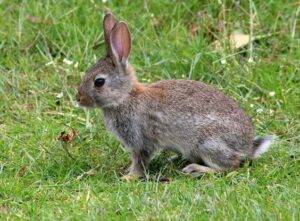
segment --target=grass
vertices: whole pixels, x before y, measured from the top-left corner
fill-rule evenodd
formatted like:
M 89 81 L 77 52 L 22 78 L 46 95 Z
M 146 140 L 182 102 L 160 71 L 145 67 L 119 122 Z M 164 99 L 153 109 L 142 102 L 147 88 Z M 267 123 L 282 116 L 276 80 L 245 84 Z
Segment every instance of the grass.
M 197 1 L 109 1 L 105 3 L 93 0 L 33 1 L 1 0 L 0 5 L 0 220 L 300 220 L 300 198 L 300 154 L 299 150 L 300 132 L 300 68 L 299 1 Z M 237 171 L 224 174 L 205 175 L 196 179 L 181 174 L 182 163 L 171 163 L 166 160 L 167 154 L 160 155 L 150 165 L 151 181 L 124 183 L 119 178 L 129 162 L 128 155 L 117 140 L 105 130 L 100 110 L 93 110 L 88 113 L 74 106 L 76 89 L 85 70 L 103 54 L 104 49 L 101 22 L 105 7 L 110 8 L 116 15 L 129 23 L 133 38 L 133 49 L 130 62 L 135 65 L 139 79 L 144 82 L 153 82 L 161 79 L 190 78 L 211 84 L 235 98 L 253 119 L 257 135 L 278 134 L 279 140 L 269 152 L 249 166 L 245 166 Z M 253 42 L 252 46 L 233 51 L 228 47 L 226 36 L 238 29 L 262 38 Z M 65 144 L 58 140 L 62 131 L 68 132 L 73 129 L 77 131 L 77 136 L 72 142 Z M 159 176 L 169 177 L 170 182 L 164 183 L 154 181 Z M 222 43 L 220 50 L 216 51 L 213 45 L 216 40 Z M 250 25 L 251 12 L 254 22 Z

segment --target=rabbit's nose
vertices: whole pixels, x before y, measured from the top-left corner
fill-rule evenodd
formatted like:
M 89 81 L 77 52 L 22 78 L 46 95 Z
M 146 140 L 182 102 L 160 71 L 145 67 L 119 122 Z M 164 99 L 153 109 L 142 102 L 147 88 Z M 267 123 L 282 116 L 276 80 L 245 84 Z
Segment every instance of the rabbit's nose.
M 76 95 L 76 101 L 79 102 L 80 102 L 81 98 L 81 95 L 79 91 L 78 91 Z
M 76 94 L 76 101 L 79 102 L 80 102 L 80 100 L 81 96 L 78 94 Z

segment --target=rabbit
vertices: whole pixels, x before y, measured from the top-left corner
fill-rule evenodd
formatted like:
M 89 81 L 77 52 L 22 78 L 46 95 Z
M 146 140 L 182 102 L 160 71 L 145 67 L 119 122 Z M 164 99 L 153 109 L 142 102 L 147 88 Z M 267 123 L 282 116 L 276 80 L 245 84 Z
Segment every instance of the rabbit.
M 254 139 L 252 121 L 233 99 L 229 98 L 220 91 L 202 82 L 190 80 L 165 80 L 150 84 L 139 83 L 133 67 L 129 62 L 129 57 L 131 49 L 131 35 L 126 22 L 118 21 L 112 13 L 106 13 L 103 20 L 104 37 L 106 48 L 106 55 L 87 71 L 80 84 L 76 98 L 77 102 L 80 106 L 92 108 L 96 107 L 102 110 L 105 122 L 106 128 L 115 135 L 131 155 L 131 163 L 128 174 L 124 175 L 122 179 L 129 180 L 145 177 L 145 172 L 149 163 L 155 154 L 161 151 L 170 150 L 180 154 L 191 163 L 183 168 L 182 172 L 187 174 L 200 173 L 211 173 L 237 169 L 247 159 L 256 159 L 267 151 L 275 136 L 267 136 Z

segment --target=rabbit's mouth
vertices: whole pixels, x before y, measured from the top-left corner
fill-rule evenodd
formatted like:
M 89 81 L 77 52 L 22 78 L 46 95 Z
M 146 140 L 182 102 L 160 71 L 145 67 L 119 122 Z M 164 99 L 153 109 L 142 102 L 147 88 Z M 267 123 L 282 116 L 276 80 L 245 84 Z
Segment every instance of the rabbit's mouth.
M 95 103 L 92 98 L 88 96 L 84 96 L 79 94 L 76 95 L 77 104 L 82 107 L 91 108 L 93 108 L 95 105 Z

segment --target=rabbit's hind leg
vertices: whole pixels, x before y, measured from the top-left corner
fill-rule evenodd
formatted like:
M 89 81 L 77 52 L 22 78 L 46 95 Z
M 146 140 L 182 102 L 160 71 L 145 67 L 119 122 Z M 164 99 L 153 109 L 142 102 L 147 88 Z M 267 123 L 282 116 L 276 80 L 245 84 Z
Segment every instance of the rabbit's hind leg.
M 211 173 L 217 172 L 219 171 L 210 167 L 201 165 L 195 163 L 191 163 L 193 164 L 190 164 L 182 169 L 182 172 L 185 173 L 189 174 L 193 174 L 197 173 L 195 174 Z

